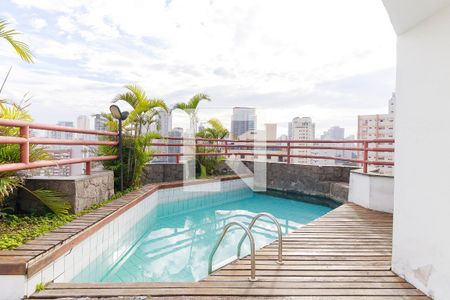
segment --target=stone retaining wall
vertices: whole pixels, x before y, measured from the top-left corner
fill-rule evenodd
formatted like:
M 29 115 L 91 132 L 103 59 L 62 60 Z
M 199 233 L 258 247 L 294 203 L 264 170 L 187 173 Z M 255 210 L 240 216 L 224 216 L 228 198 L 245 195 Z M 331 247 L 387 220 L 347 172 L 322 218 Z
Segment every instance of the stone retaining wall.
M 323 166 L 292 164 L 273 163 L 267 163 L 267 188 L 273 190 L 317 196 L 321 196 L 328 197 L 341 202 L 346 202 L 348 198 L 348 193 L 350 177 L 350 172 L 355 167 L 333 166 Z M 142 178 L 143 184 L 162 182 L 169 182 L 183 179 L 183 164 L 146 164 Z M 235 173 L 223 162 L 218 168 L 217 173 L 221 175 L 229 175 Z M 248 161 L 243 163 L 253 172 L 254 166 L 254 162 Z M 260 162 L 255 163 L 265 164 Z
M 143 171 L 141 178 L 141 183 L 144 185 L 153 183 L 170 182 L 179 181 L 183 180 L 183 164 L 167 163 L 156 164 L 146 164 Z
M 65 177 L 55 176 L 39 176 L 27 178 L 25 183 L 26 187 L 32 190 L 39 189 L 48 189 L 61 192 L 71 204 L 71 212 L 76 213 L 94 204 L 105 200 L 114 194 L 114 178 L 112 170 L 103 172 L 93 173 L 92 175 L 72 176 Z M 21 189 L 18 194 L 17 201 L 18 208 L 22 211 L 30 213 L 35 212 L 40 213 L 45 211 L 46 207 L 27 192 Z

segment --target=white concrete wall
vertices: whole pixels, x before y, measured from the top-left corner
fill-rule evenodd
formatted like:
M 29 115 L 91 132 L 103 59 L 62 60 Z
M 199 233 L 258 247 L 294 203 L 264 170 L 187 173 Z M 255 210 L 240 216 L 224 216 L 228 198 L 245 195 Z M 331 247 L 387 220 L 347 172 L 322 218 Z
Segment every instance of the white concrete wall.
M 404 32 L 396 26 L 398 34 L 397 98 L 396 125 L 396 150 L 395 159 L 396 165 L 393 248 L 393 271 L 401 276 L 437 300 L 450 299 L 450 132 L 450 9 L 448 5 Z M 384 0 L 395 26 L 403 18 L 410 8 L 415 11 L 416 2 L 426 6 L 429 1 L 403 1 L 404 5 L 403 10 L 389 10 L 395 4 L 395 0 Z
M 349 196 L 349 201 L 367 208 L 379 211 L 392 213 L 394 204 L 394 179 L 392 176 L 369 174 L 364 174 L 358 171 L 352 171 L 350 175 Z

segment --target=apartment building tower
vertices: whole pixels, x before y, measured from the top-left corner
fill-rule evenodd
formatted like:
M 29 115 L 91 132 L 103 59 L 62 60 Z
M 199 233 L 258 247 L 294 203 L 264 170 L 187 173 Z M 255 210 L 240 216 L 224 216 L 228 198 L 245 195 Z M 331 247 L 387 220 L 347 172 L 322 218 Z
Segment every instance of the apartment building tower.
M 387 114 L 363 115 L 358 116 L 358 139 L 394 139 L 394 134 L 395 108 L 396 96 L 394 92 L 389 100 L 389 110 Z M 394 157 L 393 153 L 387 152 L 369 152 L 369 160 L 384 161 L 392 162 Z M 392 173 L 392 166 L 380 166 L 376 168 L 382 173 Z M 378 144 L 379 147 L 393 147 L 392 143 L 386 143 L 384 144 Z M 359 159 L 363 159 L 363 153 L 359 153 Z
M 231 135 L 234 139 L 249 131 L 255 131 L 257 128 L 257 122 L 256 109 L 251 107 L 234 107 L 231 119 Z
M 297 141 L 306 140 L 311 140 L 315 139 L 315 124 L 310 117 L 295 117 L 289 124 L 289 133 L 292 140 L 299 140 Z M 295 155 L 312 155 L 313 151 L 309 149 L 292 149 L 291 153 Z M 304 164 L 311 164 L 313 159 L 309 158 L 291 158 L 291 163 Z M 291 145 L 304 146 L 310 146 L 313 144 L 299 143 L 294 143 Z

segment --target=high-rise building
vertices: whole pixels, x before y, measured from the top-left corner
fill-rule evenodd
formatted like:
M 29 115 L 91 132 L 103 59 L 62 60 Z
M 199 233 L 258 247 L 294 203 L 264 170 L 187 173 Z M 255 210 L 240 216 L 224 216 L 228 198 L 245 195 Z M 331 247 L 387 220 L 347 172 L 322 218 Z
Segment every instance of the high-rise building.
M 394 137 L 395 104 L 396 100 L 396 96 L 394 92 L 389 102 L 389 114 L 363 115 L 358 116 L 358 139 L 393 139 Z M 393 153 L 389 152 L 369 152 L 369 160 L 380 161 L 384 161 L 393 162 Z M 392 173 L 392 166 L 377 166 L 376 168 L 382 173 Z M 385 143 L 383 144 L 378 144 L 379 147 L 392 147 L 392 143 Z M 359 159 L 363 159 L 363 153 L 359 152 Z
M 70 132 L 54 131 L 50 131 L 48 132 L 48 136 L 49 138 L 58 139 L 73 139 L 74 134 Z M 57 122 L 58 127 L 59 126 L 70 127 L 74 127 L 74 123 L 71 121 L 61 121 Z
M 256 109 L 249 107 L 233 107 L 233 113 L 231 119 L 231 135 L 234 139 L 245 133 L 249 131 L 257 129 L 257 122 Z
M 292 140 L 311 140 L 315 139 L 315 125 L 310 117 L 295 117 L 289 125 L 290 133 L 292 136 Z M 312 155 L 312 151 L 309 149 L 294 149 L 290 152 L 295 155 Z M 309 158 L 292 158 L 290 162 L 301 164 L 311 164 L 312 160 Z M 313 144 L 299 143 L 294 143 L 293 146 L 297 145 L 298 146 L 310 146 Z
M 159 126 L 154 126 L 148 129 L 151 132 L 157 132 L 163 137 L 168 137 L 172 129 L 172 115 L 162 109 L 157 116 L 157 125 Z M 153 148 L 155 152 L 162 153 L 169 153 L 168 150 L 172 147 L 164 146 L 155 146 L 151 148 Z M 156 157 L 151 163 L 162 163 L 171 161 L 171 157 Z M 158 142 L 163 142 L 162 140 L 158 140 Z
M 389 101 L 389 114 L 395 114 L 396 97 L 396 93 L 394 93 L 396 92 L 392 93 L 391 99 Z
M 168 136 L 171 137 L 176 137 L 178 138 L 183 136 L 183 128 L 177 127 L 176 127 L 169 131 Z M 169 146 L 168 149 L 167 153 L 181 153 L 182 149 L 182 147 L 178 146 Z M 168 162 L 172 163 L 176 163 L 176 159 L 177 160 L 175 156 L 172 156 L 168 157 Z M 183 142 L 179 140 L 178 140 L 169 140 L 169 143 L 172 144 L 179 144 Z
M 36 171 L 32 171 L 34 175 L 45 176 L 72 176 L 72 165 L 56 165 L 52 166 L 38 169 Z M 53 149 L 47 146 L 46 151 L 54 160 L 68 159 L 72 158 L 72 149 L 69 148 Z
M 333 126 L 322 134 L 320 140 L 344 140 L 345 133 L 345 129 L 341 127 L 337 126 Z M 314 149 L 314 155 L 334 157 L 344 157 L 345 151 L 341 150 L 327 149 Z M 325 160 L 319 159 L 321 160 L 314 160 L 313 163 L 317 165 L 342 165 L 344 162 L 337 160 Z M 340 147 L 344 147 L 342 143 L 331 143 L 326 146 Z
M 88 116 L 84 115 L 79 115 L 77 119 L 77 128 L 82 129 L 90 129 L 90 121 Z
M 104 131 L 108 128 L 106 128 L 106 124 L 107 120 L 100 114 L 95 114 L 94 117 L 94 129 L 100 131 Z
M 88 116 L 84 115 L 80 115 L 77 119 L 77 128 L 80 129 L 84 129 L 89 130 L 90 128 L 90 121 Z M 89 138 L 89 135 L 85 134 L 79 134 L 81 133 L 77 134 L 77 138 L 80 139 L 85 140 Z
M 85 158 L 89 157 L 96 147 L 92 146 L 80 145 L 75 145 L 70 147 L 72 151 L 72 158 Z M 88 116 L 84 115 L 80 115 L 77 119 L 77 128 L 81 129 L 90 130 L 90 120 Z M 85 173 L 85 163 L 79 164 L 71 164 L 71 175 L 76 176 L 81 175 Z M 78 133 L 77 138 L 81 140 L 96 139 L 98 138 L 88 134 Z
M 269 140 L 276 140 L 277 138 L 277 124 L 275 123 L 267 123 L 266 125 L 265 123 L 265 127 L 266 139 Z
M 341 127 L 337 126 L 333 126 L 322 134 L 321 136 L 321 140 L 343 140 L 345 135 L 345 129 Z
M 168 134 L 172 129 L 172 115 L 164 110 L 161 110 L 159 113 L 158 119 L 159 127 L 159 133 L 163 136 L 167 136 Z

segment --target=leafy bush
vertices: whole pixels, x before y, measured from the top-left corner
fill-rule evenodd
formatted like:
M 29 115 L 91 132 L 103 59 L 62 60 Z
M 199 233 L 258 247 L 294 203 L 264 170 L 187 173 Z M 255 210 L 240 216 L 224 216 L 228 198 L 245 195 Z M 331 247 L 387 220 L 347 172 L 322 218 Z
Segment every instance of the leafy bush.
M 51 210 L 55 213 L 60 215 L 67 214 L 70 207 L 69 202 L 64 199 L 62 194 L 54 191 L 41 189 L 35 190 L 30 190 L 24 186 L 24 175 L 16 172 L 2 172 L 0 175 L 0 209 L 6 198 L 13 194 L 15 190 L 20 188 L 25 190 L 39 200 Z M 13 120 L 26 121 L 33 120 L 26 110 L 29 105 L 26 99 L 24 102 L 16 103 L 9 103 L 5 101 L 0 101 L 0 118 Z M 9 144 L 0 144 L 0 164 L 17 163 L 21 161 L 20 156 L 20 149 L 19 145 Z M 42 147 L 35 145 L 30 145 L 30 149 L 29 156 L 30 162 L 41 160 L 46 160 L 50 159 L 50 155 Z M 20 130 L 16 127 L 0 126 L 0 135 L 5 136 L 20 136 Z
M 209 176 L 218 175 L 217 171 L 219 164 L 225 160 L 226 158 L 222 156 L 210 156 L 196 155 L 196 173 L 200 178 L 204 178 Z M 197 133 L 197 137 L 212 139 L 223 139 L 228 136 L 229 132 L 222 124 L 218 119 L 213 118 L 208 121 L 209 127 L 204 129 Z M 219 152 L 218 147 L 199 146 L 195 148 L 197 153 L 214 153 Z M 210 143 L 218 144 L 218 142 L 212 142 Z
M 17 215 L 4 213 L 2 218 L 0 218 L 0 250 L 13 249 L 23 244 L 27 241 L 34 239 L 44 234 L 68 223 L 75 219 L 76 217 L 84 215 L 93 211 L 99 208 L 133 190 L 134 189 L 130 189 L 117 193 L 111 197 L 99 203 L 95 204 L 79 213 L 75 214 L 59 215 L 52 213 L 47 214 L 43 216 L 35 215 Z

